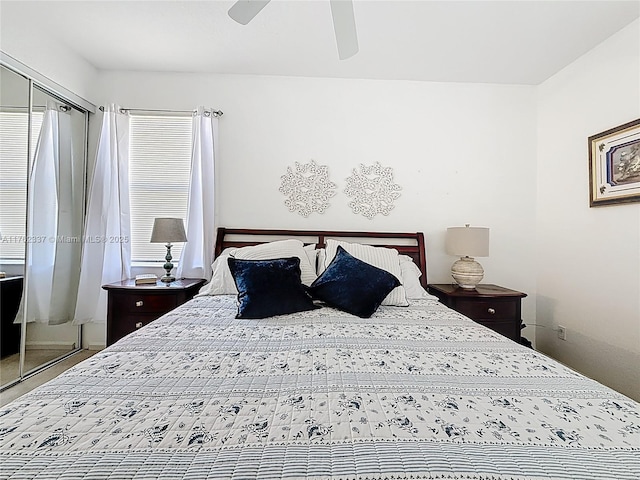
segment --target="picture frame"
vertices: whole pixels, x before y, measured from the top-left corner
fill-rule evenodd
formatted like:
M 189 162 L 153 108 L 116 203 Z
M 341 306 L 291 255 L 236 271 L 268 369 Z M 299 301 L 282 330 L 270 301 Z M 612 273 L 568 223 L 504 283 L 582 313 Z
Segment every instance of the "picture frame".
M 635 202 L 640 202 L 640 118 L 589 137 L 588 141 L 589 155 L 589 177 L 590 207 L 604 206 L 608 205 Z

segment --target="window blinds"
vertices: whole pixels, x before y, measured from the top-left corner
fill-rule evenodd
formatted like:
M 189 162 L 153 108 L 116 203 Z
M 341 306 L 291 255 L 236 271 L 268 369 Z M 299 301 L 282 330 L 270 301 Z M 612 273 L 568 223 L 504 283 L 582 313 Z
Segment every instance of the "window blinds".
M 131 231 L 131 254 L 133 262 L 149 261 L 164 262 L 166 251 L 164 244 L 149 243 L 155 217 L 170 217 L 186 219 L 191 157 L 192 116 L 131 115 L 130 120 L 129 178 L 130 187 Z M 175 244 L 171 250 L 174 261 L 179 260 L 183 244 Z
M 1 111 L 0 116 L 0 233 L 3 237 L 0 241 L 0 258 L 4 260 L 17 260 L 24 261 L 25 253 L 26 219 L 27 179 L 27 147 L 29 114 L 25 112 Z M 43 119 L 43 112 L 33 112 L 32 118 L 33 122 L 31 149 L 32 163 Z

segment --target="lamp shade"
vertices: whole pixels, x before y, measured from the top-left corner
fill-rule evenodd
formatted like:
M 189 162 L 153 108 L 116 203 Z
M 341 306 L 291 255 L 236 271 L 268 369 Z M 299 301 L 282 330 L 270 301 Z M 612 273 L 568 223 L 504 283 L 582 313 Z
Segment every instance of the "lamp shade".
M 471 227 L 468 225 L 464 227 L 451 227 L 447 228 L 445 245 L 446 253 L 450 255 L 462 257 L 468 256 L 471 257 L 489 257 L 489 228 L 483 227 Z
M 155 218 L 150 243 L 165 243 L 186 242 L 187 240 L 182 218 Z

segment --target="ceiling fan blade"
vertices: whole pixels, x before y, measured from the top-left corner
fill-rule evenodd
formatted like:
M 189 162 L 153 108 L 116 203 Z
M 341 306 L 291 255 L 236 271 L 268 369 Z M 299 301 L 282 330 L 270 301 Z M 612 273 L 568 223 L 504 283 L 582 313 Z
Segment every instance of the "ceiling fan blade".
M 247 25 L 271 0 L 238 0 L 228 11 L 228 15 L 237 22 L 243 25 Z
M 352 0 L 330 0 L 334 29 L 340 61 L 354 56 L 359 50 Z

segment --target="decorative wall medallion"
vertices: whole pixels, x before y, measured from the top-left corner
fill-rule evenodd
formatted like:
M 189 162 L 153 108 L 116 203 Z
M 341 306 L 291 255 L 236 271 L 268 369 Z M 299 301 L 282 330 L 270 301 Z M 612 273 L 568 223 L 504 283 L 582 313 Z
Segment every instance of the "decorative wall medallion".
M 369 219 L 373 219 L 376 214 L 380 213 L 387 216 L 394 207 L 393 202 L 401 195 L 398 191 L 402 188 L 393 182 L 393 170 L 389 167 L 382 167 L 377 161 L 375 164 L 368 166 L 360 164 L 359 172 L 356 168 L 352 170 L 352 175 L 346 179 L 347 183 L 344 193 L 353 199 L 348 204 L 354 214 L 360 214 Z
M 295 170 L 287 166 L 287 174 L 280 177 L 282 181 L 279 191 L 288 197 L 284 202 L 291 213 L 297 211 L 301 216 L 308 217 L 312 212 L 323 213 L 330 206 L 328 199 L 334 196 L 337 185 L 328 180 L 328 167 L 325 165 L 317 165 L 313 159 L 309 163 L 303 164 L 295 162 Z

